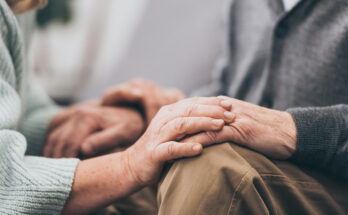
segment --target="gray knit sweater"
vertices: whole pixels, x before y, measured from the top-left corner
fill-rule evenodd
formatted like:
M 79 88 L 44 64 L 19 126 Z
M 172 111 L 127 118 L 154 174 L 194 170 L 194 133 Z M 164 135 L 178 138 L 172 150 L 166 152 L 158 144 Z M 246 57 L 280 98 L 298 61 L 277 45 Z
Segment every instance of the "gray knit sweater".
M 48 159 L 40 157 L 34 157 L 41 155 L 41 151 L 44 143 L 46 128 L 53 115 L 57 113 L 58 109 L 34 82 L 29 83 L 29 76 L 25 70 L 25 66 L 23 44 L 17 21 L 4 0 L 0 0 L 0 214 L 59 214 L 62 209 L 71 189 L 73 178 L 78 159 Z
M 348 17 L 348 0 L 303 0 L 291 11 L 285 14 L 281 0 L 233 0 L 231 7 L 229 19 L 229 35 L 226 40 L 228 49 L 222 65 L 226 65 L 215 76 L 215 80 L 209 87 L 197 92 L 201 95 L 212 96 L 223 94 L 267 107 L 276 109 L 289 111 L 294 118 L 297 126 L 298 134 L 297 150 L 292 159 L 302 165 L 306 165 L 323 170 L 344 179 L 348 179 Z

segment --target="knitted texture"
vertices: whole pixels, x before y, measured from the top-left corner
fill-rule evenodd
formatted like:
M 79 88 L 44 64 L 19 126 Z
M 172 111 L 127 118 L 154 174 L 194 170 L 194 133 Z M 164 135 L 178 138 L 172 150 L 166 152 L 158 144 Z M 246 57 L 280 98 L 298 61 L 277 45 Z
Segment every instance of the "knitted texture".
M 25 70 L 23 43 L 16 19 L 4 0 L 0 0 L 0 214 L 59 214 L 64 206 L 70 192 L 78 159 L 50 159 L 39 157 L 34 157 L 41 155 L 42 149 L 44 143 L 46 130 L 48 124 L 51 119 L 59 110 L 41 90 L 40 88 L 33 84 L 29 84 L 29 78 Z

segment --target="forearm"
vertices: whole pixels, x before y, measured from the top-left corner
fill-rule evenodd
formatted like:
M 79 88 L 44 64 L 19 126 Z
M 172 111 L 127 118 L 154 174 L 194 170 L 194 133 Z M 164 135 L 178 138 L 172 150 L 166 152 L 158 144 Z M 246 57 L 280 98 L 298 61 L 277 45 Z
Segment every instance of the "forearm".
M 128 159 L 126 153 L 121 152 L 86 160 L 79 163 L 76 171 L 71 193 L 69 198 L 63 210 L 62 214 L 85 214 L 93 212 L 110 204 L 120 198 L 130 194 L 141 188 L 135 180 L 128 168 Z

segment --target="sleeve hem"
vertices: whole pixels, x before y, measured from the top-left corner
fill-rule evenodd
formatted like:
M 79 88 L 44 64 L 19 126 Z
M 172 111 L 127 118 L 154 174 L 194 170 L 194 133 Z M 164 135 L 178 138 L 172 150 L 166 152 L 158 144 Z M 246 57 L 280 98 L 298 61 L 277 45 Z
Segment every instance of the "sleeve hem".
M 337 145 L 340 130 L 340 126 L 335 117 L 333 113 L 324 110 L 319 108 L 295 108 L 287 110 L 292 116 L 295 122 L 297 129 L 297 141 L 296 150 L 294 154 L 291 159 L 292 160 L 300 164 L 311 165 L 315 165 L 319 168 L 326 168 L 325 164 L 328 164 L 330 159 L 335 152 Z
M 18 184 L 5 184 L 5 186 L 1 186 L 0 193 L 0 210 L 9 211 L 15 211 L 21 214 L 60 214 L 60 213 L 65 205 L 70 193 L 75 174 L 76 167 L 79 161 L 78 159 L 50 159 L 35 157 L 26 157 L 24 165 L 30 169 L 29 173 L 31 181 L 25 180 Z M 12 201 L 7 205 L 6 201 Z

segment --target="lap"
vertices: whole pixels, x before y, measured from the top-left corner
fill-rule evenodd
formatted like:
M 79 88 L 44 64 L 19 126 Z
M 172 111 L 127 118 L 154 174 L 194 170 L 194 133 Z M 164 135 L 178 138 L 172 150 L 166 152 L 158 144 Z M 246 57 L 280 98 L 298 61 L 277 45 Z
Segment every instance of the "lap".
M 347 209 L 347 184 L 326 176 L 317 171 L 301 168 L 289 162 L 283 161 L 273 161 L 258 153 L 234 144 L 226 143 L 205 149 L 200 157 L 185 159 L 175 162 L 162 180 L 158 195 L 160 214 L 232 214 L 236 213 L 241 214 L 256 213 L 287 214 L 297 213 L 306 214 L 343 214 Z M 176 202 L 177 207 L 172 207 L 170 202 Z M 178 212 L 176 208 L 180 208 Z
M 335 214 L 344 214 L 348 209 L 348 188 L 347 183 L 338 181 L 317 171 L 300 167 L 285 161 L 273 161 L 261 154 L 234 144 L 226 143 L 206 148 L 201 156 L 179 160 L 167 167 L 157 190 L 147 188 L 131 196 L 121 200 L 99 214 L 136 214 L 183 215 L 188 214 L 192 215 L 217 214 Z

